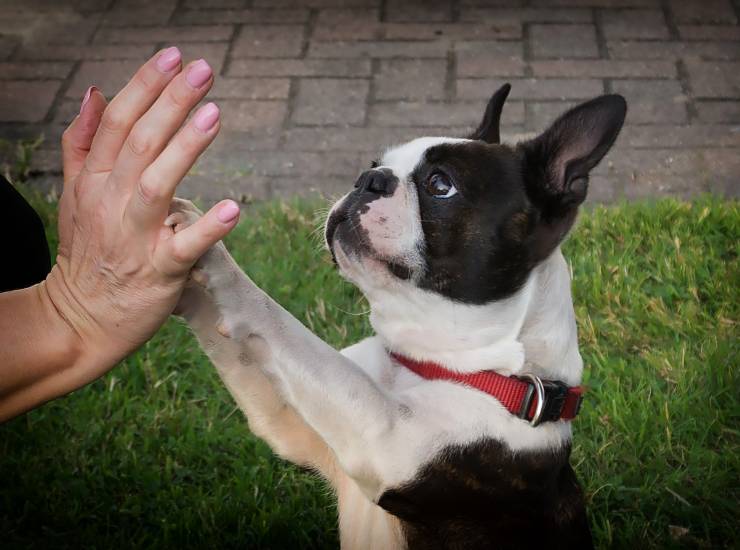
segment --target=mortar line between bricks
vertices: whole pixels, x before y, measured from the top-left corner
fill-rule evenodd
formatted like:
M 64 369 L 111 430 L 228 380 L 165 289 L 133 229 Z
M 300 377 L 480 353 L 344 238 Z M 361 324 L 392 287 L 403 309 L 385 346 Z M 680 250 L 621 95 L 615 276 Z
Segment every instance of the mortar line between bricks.
M 450 49 L 447 53 L 447 59 L 445 71 L 444 97 L 446 101 L 451 102 L 457 97 L 457 65 L 456 58 L 455 43 L 453 42 Z
M 285 117 L 281 126 L 281 131 L 278 138 L 277 147 L 278 150 L 282 149 L 285 144 L 285 131 L 289 129 L 291 126 L 292 117 L 295 110 L 300 83 L 300 78 L 295 76 L 290 77 L 290 81 L 288 97 L 286 103 L 286 108 Z
M 83 62 L 80 60 L 75 61 L 69 74 L 65 80 L 63 80 L 57 92 L 53 101 L 44 118 L 44 123 L 48 125 L 52 123 L 55 116 L 58 111 L 59 107 L 64 100 L 67 91 L 70 87 L 75 76 L 79 70 L 82 63 Z M 79 101 L 81 102 L 83 98 L 80 96 Z
M 603 12 L 598 8 L 592 8 L 592 17 L 595 30 L 596 42 L 600 59 L 610 59 L 610 56 L 605 35 L 603 28 Z
M 450 7 L 450 18 L 452 23 L 458 23 L 460 19 L 461 9 L 460 4 L 460 0 L 452 0 Z
M 680 35 L 676 21 L 668 0 L 661 0 L 660 6 L 669 32 L 669 38 L 672 40 L 680 40 Z
M 695 104 L 688 72 L 685 63 L 682 58 L 676 61 L 676 68 L 678 77 L 678 81 L 681 88 L 687 99 L 686 107 L 688 122 L 690 123 L 698 118 L 698 110 Z
M 522 22 L 522 53 L 524 64 L 523 72 L 525 77 L 531 78 L 535 75 L 530 63 L 532 59 L 531 36 L 530 22 Z
M 177 17 L 180 13 L 185 11 L 185 0 L 177 0 L 175 7 L 170 15 L 168 19 L 167 26 L 175 26 Z
M 227 44 L 226 53 L 225 51 L 224 61 L 220 72 L 220 76 L 226 76 L 231 65 L 233 49 L 238 37 L 241 33 L 242 24 L 235 24 L 232 34 L 231 38 Z
M 386 22 L 387 8 L 387 0 L 381 0 L 378 9 L 378 18 L 379 22 Z
M 303 39 L 298 57 L 302 59 L 307 59 L 309 50 L 313 37 L 318 17 L 318 11 L 312 7 L 308 13 L 308 17 L 302 26 Z
M 376 77 L 380 71 L 380 60 L 376 58 L 372 58 L 370 62 L 370 73 L 368 91 L 365 102 L 365 110 L 362 127 L 368 127 L 370 124 L 370 115 L 371 105 L 376 104 Z

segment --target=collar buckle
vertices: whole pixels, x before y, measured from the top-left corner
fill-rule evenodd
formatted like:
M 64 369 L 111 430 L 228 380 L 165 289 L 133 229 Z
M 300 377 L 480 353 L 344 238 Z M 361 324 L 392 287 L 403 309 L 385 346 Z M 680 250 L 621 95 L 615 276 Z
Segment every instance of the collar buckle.
M 567 385 L 559 381 L 543 380 L 534 374 L 525 374 L 517 378 L 522 379 L 528 383 L 528 388 L 517 416 L 528 421 L 533 428 L 545 421 L 554 421 L 560 419 L 569 390 Z M 533 415 L 529 418 L 533 400 L 537 396 L 536 406 Z

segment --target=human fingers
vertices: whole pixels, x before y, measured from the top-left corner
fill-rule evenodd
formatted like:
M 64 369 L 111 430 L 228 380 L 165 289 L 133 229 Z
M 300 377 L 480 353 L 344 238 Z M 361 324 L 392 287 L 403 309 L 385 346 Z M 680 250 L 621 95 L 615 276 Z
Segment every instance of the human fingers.
M 178 133 L 154 162 L 147 167 L 139 179 L 136 192 L 132 193 L 126 211 L 124 219 L 136 228 L 147 227 L 159 227 L 165 218 L 176 187 L 202 153 L 214 139 L 220 128 L 220 111 L 214 103 L 208 103 L 199 109 L 193 117 Z
M 65 131 L 62 136 L 63 172 L 65 185 L 76 177 L 80 172 L 89 152 L 94 137 L 107 103 L 104 96 L 95 86 L 91 86 L 87 91 L 83 99 L 79 113 Z
M 233 200 L 223 200 L 216 205 L 191 225 L 173 235 L 160 243 L 155 252 L 155 263 L 163 272 L 174 276 L 181 275 L 189 271 L 195 262 L 212 246 L 226 235 L 236 226 L 239 216 L 239 207 Z
M 205 95 L 213 84 L 213 71 L 205 60 L 200 59 L 191 63 L 177 76 L 170 82 L 152 106 L 134 125 L 126 140 L 113 169 L 113 181 L 115 185 L 128 189 L 132 188 L 148 165 L 159 155 L 183 123 L 191 110 Z
M 166 86 L 181 69 L 181 54 L 178 48 L 170 47 L 159 52 L 142 66 L 123 89 L 119 92 L 104 111 L 98 130 L 91 146 L 86 165 L 90 172 L 99 172 L 111 170 L 125 140 L 134 124 L 153 104 Z

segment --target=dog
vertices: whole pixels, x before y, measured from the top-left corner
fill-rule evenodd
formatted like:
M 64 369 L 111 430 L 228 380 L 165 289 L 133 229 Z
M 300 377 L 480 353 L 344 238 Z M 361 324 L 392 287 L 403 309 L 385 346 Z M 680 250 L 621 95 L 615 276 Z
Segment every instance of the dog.
M 376 334 L 339 352 L 318 338 L 253 284 L 219 242 L 198 262 L 176 311 L 184 317 L 248 420 L 251 430 L 284 459 L 319 472 L 332 486 L 338 499 L 340 539 L 343 548 L 466 548 L 592 547 L 582 492 L 570 464 L 571 420 L 580 405 L 583 362 L 579 353 L 569 270 L 560 248 L 587 193 L 589 173 L 613 145 L 626 117 L 626 101 L 619 95 L 603 95 L 567 111 L 538 137 L 512 145 L 500 144 L 499 119 L 511 86 L 506 84 L 491 97 L 479 126 L 469 138 L 423 137 L 386 150 L 332 208 L 325 225 L 326 244 L 341 274 L 363 292 L 371 307 L 370 320 Z M 175 201 L 167 222 L 174 232 L 192 223 L 199 214 L 189 202 Z

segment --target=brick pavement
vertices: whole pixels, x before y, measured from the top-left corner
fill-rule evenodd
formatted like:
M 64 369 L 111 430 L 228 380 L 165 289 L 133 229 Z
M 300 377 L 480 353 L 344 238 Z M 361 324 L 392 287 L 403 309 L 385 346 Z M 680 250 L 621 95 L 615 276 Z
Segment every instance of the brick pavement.
M 504 117 L 505 136 L 518 136 L 540 130 L 559 113 L 576 102 L 604 92 L 622 92 L 629 100 L 628 122 L 615 150 L 593 176 L 591 200 L 600 201 L 663 195 L 690 196 L 705 190 L 738 197 L 740 188 L 740 0 L 144 0 L 3 0 L 0 4 L 0 138 L 33 138 L 43 133 L 46 140 L 34 157 L 32 171 L 39 184 L 58 183 L 60 174 L 59 135 L 78 108 L 83 91 L 94 83 L 111 97 L 141 62 L 162 46 L 179 45 L 188 60 L 203 55 L 220 75 L 210 97 L 219 103 L 224 115 L 224 130 L 181 187 L 181 194 L 210 202 L 228 195 L 244 201 L 318 191 L 331 196 L 349 189 L 356 176 L 384 145 L 422 135 L 463 135 L 480 119 L 486 98 L 504 81 L 514 85 Z

